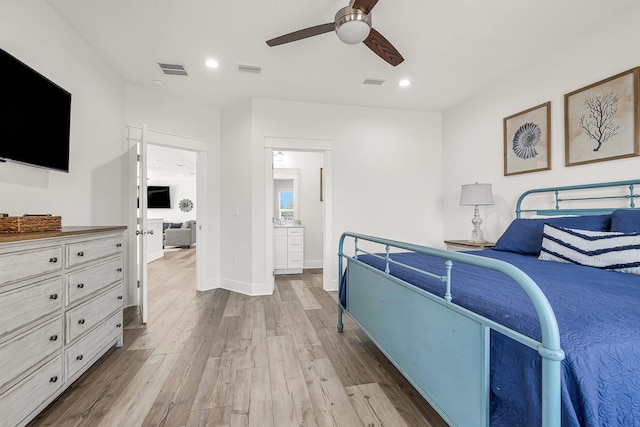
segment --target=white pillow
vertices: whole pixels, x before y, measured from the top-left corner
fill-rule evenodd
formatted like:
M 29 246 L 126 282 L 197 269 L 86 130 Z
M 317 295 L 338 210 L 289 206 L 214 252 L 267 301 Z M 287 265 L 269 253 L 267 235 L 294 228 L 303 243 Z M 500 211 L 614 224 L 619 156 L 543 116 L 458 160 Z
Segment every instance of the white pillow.
M 640 274 L 640 233 L 604 232 L 570 229 L 545 224 L 541 251 L 538 259 L 567 263 L 570 263 L 635 274 Z

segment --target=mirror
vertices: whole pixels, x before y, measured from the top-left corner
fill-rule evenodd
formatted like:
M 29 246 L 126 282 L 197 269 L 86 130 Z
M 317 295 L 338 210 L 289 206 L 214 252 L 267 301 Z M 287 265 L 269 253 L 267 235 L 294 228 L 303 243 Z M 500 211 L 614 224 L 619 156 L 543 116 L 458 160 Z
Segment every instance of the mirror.
M 300 169 L 274 169 L 273 177 L 274 181 L 274 211 L 273 216 L 274 220 L 285 222 L 292 222 L 300 219 Z

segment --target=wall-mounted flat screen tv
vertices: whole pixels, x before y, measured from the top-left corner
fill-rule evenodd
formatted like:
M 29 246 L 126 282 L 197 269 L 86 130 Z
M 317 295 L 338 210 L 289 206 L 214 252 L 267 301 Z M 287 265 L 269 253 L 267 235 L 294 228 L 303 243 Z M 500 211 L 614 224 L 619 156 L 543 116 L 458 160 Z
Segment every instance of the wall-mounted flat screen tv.
M 170 187 L 166 186 L 147 186 L 147 208 L 171 208 L 170 197 Z
M 71 94 L 39 73 L 0 48 L 0 75 L 4 84 L 0 92 L 0 160 L 10 161 L 67 172 L 69 171 L 69 148 L 71 105 Z

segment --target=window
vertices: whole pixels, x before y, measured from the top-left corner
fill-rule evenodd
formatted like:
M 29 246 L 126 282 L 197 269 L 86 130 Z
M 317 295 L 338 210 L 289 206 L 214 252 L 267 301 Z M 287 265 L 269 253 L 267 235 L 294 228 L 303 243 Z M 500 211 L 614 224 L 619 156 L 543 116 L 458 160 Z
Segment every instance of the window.
M 279 218 L 282 220 L 287 220 L 294 221 L 294 206 L 293 201 L 294 197 L 294 193 L 290 191 L 280 191 L 279 194 Z

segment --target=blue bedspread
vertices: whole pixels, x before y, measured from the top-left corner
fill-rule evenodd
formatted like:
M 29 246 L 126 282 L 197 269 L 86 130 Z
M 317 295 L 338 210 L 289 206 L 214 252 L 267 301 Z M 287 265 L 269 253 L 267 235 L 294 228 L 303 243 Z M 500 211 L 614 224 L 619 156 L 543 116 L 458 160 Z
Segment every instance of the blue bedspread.
M 484 250 L 473 254 L 507 261 L 529 274 L 546 295 L 556 315 L 561 335 L 561 344 L 567 358 L 562 362 L 562 396 L 563 426 L 640 426 L 640 276 L 547 261 L 540 261 L 536 257 L 492 250 Z M 491 340 L 491 426 L 540 426 L 540 359 L 536 351 L 492 331 Z M 534 310 L 524 292 L 510 279 L 499 273 L 457 263 L 454 267 L 452 277 L 453 302 L 540 341 L 540 329 Z M 391 274 L 439 296 L 444 296 L 444 284 L 404 268 L 391 265 Z M 439 274 L 445 274 L 443 259 L 414 253 L 392 254 L 394 260 Z M 378 268 L 383 268 L 382 260 L 360 255 L 359 259 Z

